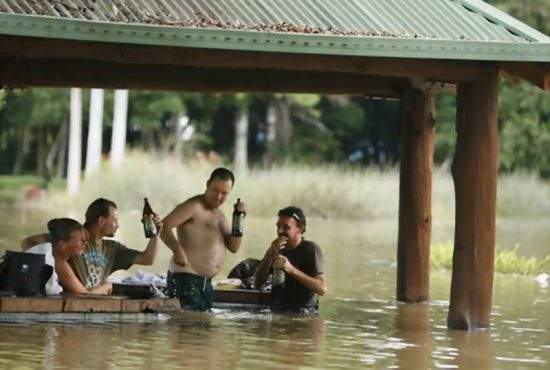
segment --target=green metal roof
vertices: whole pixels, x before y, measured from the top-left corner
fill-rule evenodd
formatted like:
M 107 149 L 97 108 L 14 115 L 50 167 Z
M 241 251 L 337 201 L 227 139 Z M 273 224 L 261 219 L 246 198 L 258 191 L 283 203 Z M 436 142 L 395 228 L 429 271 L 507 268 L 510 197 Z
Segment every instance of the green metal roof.
M 0 34 L 136 44 L 163 45 L 238 50 L 392 57 L 473 60 L 518 61 L 535 61 L 550 62 L 550 38 L 480 0 L 271 0 L 65 0 L 0 0 Z

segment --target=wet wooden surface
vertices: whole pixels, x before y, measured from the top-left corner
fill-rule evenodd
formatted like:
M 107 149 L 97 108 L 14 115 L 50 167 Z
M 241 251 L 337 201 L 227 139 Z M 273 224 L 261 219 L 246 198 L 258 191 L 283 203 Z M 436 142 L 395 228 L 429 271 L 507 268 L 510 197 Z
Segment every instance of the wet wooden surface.
M 153 298 L 149 299 L 130 299 L 124 296 L 111 296 L 92 294 L 73 294 L 68 295 L 45 297 L 0 297 L 0 313 L 16 312 L 21 313 L 27 312 L 32 313 L 88 313 L 92 312 L 115 313 L 165 312 L 172 312 L 180 310 L 180 304 L 178 299 Z M 270 293 L 253 290 L 246 290 L 234 289 L 232 290 L 214 290 L 214 301 L 218 303 L 227 303 L 261 305 L 269 305 Z

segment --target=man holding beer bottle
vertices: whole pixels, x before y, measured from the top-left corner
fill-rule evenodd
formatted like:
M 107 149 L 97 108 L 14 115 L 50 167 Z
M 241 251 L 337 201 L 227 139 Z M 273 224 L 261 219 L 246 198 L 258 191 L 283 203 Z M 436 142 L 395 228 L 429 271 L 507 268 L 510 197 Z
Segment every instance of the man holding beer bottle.
M 235 254 L 239 250 L 242 239 L 242 230 L 238 221 L 233 223 L 235 230 L 230 230 L 227 220 L 220 208 L 233 188 L 235 180 L 232 172 L 225 168 L 217 168 L 211 174 L 206 184 L 206 189 L 204 193 L 191 197 L 177 207 L 163 219 L 164 228 L 161 233 L 161 238 L 164 242 L 173 252 L 167 279 L 169 295 L 180 299 L 182 306 L 190 309 L 204 311 L 211 308 L 213 301 L 213 290 L 211 282 L 211 278 L 218 274 L 225 259 L 226 249 Z M 235 213 L 239 218 L 247 211 L 244 202 L 239 201 L 234 204 Z M 176 235 L 172 232 L 175 227 Z
M 290 206 L 278 211 L 277 232 L 277 238 L 271 243 L 255 273 L 255 287 L 261 287 L 267 279 L 270 272 L 273 272 L 272 291 L 272 309 L 278 311 L 284 311 L 304 313 L 318 313 L 318 296 L 326 295 L 327 289 L 323 270 L 324 260 L 320 247 L 313 242 L 304 239 L 303 235 L 306 230 L 306 218 L 304 212 L 298 207 Z
M 155 225 L 157 234 L 150 239 L 143 251 L 131 249 L 112 239 L 108 239 L 114 236 L 118 228 L 118 211 L 117 206 L 114 202 L 104 198 L 98 198 L 91 203 L 86 210 L 84 227 L 88 236 L 84 254 L 71 258 L 68 262 L 75 274 L 86 289 L 93 289 L 106 282 L 107 277 L 114 271 L 130 268 L 133 264 L 144 265 L 153 265 L 156 256 L 159 238 L 158 234 L 162 231 L 162 223 L 159 217 L 153 213 L 147 215 Z M 21 244 L 22 250 L 31 252 L 46 253 L 51 253 L 51 236 L 47 234 L 38 234 L 24 239 Z

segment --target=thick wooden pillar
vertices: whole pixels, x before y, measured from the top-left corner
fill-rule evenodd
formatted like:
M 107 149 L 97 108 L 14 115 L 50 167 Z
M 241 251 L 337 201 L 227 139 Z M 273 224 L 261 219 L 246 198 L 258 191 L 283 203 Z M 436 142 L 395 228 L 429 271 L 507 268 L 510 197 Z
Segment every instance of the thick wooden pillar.
M 432 177 L 434 137 L 433 100 L 431 94 L 412 88 L 404 93 L 401 103 L 400 186 L 398 250 L 397 255 L 397 300 L 407 302 L 417 302 L 429 300 L 429 255 L 431 232 L 431 211 Z
M 492 294 L 495 236 L 495 216 L 497 181 L 497 158 L 498 144 L 497 121 L 498 99 L 498 69 L 491 68 L 477 80 L 459 84 L 457 91 L 457 143 L 452 168 L 452 173 L 455 186 L 456 211 L 455 224 L 455 234 L 450 306 L 448 317 L 448 328 L 467 330 L 489 326 Z

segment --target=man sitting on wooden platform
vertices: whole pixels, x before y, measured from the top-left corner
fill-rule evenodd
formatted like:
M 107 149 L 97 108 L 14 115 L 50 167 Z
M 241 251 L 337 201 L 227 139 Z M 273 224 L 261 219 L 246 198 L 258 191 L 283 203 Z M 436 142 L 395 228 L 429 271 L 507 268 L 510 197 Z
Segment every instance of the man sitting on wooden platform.
M 106 282 L 107 278 L 112 272 L 123 269 L 127 269 L 134 264 L 143 265 L 153 265 L 156 256 L 159 239 L 158 235 L 162 229 L 162 222 L 156 214 L 154 219 L 158 232 L 157 236 L 150 239 L 144 251 L 140 252 L 126 247 L 117 241 L 105 238 L 114 236 L 118 228 L 118 211 L 115 203 L 102 197 L 92 202 L 85 213 L 86 220 L 84 226 L 88 234 L 88 240 L 83 254 L 70 258 L 68 262 L 75 274 L 87 290 L 93 289 Z M 34 253 L 51 254 L 51 234 L 40 234 L 25 238 L 21 244 L 22 250 Z

